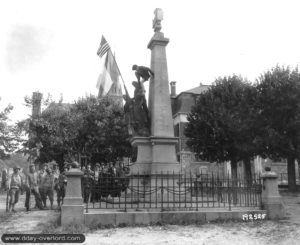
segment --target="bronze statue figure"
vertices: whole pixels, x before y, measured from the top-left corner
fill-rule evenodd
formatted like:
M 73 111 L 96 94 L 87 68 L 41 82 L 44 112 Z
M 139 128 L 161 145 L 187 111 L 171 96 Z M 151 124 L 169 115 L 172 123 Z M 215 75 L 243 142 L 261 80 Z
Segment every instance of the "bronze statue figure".
M 134 124 L 135 119 L 134 112 L 134 99 L 130 98 L 131 97 L 127 94 L 122 96 L 125 101 L 124 107 L 125 119 L 126 122 L 128 127 L 128 132 L 130 136 L 135 135 Z
M 134 98 L 130 98 L 127 92 L 123 97 L 125 101 L 124 109 L 126 122 L 127 120 L 129 134 L 133 136 L 150 136 L 150 122 L 149 113 L 145 96 L 145 89 L 143 83 L 149 79 L 149 78 L 154 76 L 153 71 L 149 68 L 142 66 L 133 65 L 132 70 L 136 70 L 135 74 L 138 81 L 133 81 L 132 84 L 135 88 L 134 93 Z

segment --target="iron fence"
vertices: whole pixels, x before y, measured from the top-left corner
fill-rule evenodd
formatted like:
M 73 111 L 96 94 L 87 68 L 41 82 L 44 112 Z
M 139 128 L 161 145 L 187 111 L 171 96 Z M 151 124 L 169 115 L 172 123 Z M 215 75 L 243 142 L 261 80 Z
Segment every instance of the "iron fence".
M 288 185 L 288 173 L 279 173 L 278 184 L 281 185 Z M 296 176 L 296 183 L 299 184 L 300 184 L 300 180 L 299 176 Z
M 114 176 L 100 176 L 97 181 L 91 177 L 82 179 L 82 191 L 85 204 L 86 212 L 90 209 L 116 209 L 120 211 L 139 210 L 159 210 L 163 211 L 174 210 L 198 210 L 201 208 L 225 208 L 230 210 L 234 207 L 261 207 L 261 195 L 262 187 L 260 178 L 253 178 L 250 180 L 237 179 L 233 180 L 228 178 L 212 175 L 201 175 L 194 176 L 190 173 L 178 174 L 160 174 L 152 175 L 140 174 L 120 177 Z

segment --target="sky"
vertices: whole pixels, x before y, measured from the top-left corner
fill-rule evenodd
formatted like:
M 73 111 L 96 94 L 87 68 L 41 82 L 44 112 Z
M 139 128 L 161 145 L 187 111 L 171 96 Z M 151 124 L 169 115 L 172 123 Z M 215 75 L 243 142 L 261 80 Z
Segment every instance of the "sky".
M 96 53 L 103 34 L 111 46 L 123 78 L 131 95 L 134 95 L 131 83 L 136 78 L 131 68 L 133 64 L 150 66 L 151 51 L 146 47 L 153 34 L 152 23 L 155 8 L 161 8 L 165 14 L 161 30 L 170 41 L 166 48 L 169 81 L 176 81 L 177 93 L 196 87 L 200 84 L 212 84 L 217 77 L 235 74 L 241 75 L 252 82 L 264 72 L 277 65 L 288 65 L 295 68 L 300 62 L 300 34 L 299 30 L 300 18 L 300 2 L 288 0 L 277 1 L 259 0 L 184 0 L 79 0 L 0 0 L 0 109 L 10 103 L 15 107 L 10 116 L 13 121 L 25 119 L 31 113 L 29 108 L 24 106 L 24 96 L 31 96 L 34 91 L 41 91 L 45 97 L 50 93 L 57 102 L 62 95 L 64 102 L 71 103 L 79 98 L 90 94 L 97 95 L 96 83 L 101 70 L 101 62 Z

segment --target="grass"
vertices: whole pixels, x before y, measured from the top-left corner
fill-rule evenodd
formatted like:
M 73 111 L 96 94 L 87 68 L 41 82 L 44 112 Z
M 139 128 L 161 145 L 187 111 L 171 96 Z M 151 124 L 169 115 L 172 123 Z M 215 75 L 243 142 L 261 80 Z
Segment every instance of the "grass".
M 46 223 L 42 223 L 42 222 L 38 224 L 38 226 L 42 226 L 43 228 L 42 227 L 42 232 L 40 233 L 45 234 L 50 234 L 59 233 L 60 227 L 60 216 L 58 216 L 58 217 L 54 219 L 49 221 Z
M 43 227 L 41 233 L 42 234 L 81 234 L 86 233 L 90 230 L 85 225 L 81 224 L 71 224 L 67 226 L 63 227 L 61 226 L 60 215 L 53 219 L 51 220 L 46 223 L 39 223 L 38 225 Z
M 11 212 L 7 212 L 3 211 L 5 212 L 0 212 L 0 223 L 3 223 L 7 221 L 12 215 L 12 213 Z

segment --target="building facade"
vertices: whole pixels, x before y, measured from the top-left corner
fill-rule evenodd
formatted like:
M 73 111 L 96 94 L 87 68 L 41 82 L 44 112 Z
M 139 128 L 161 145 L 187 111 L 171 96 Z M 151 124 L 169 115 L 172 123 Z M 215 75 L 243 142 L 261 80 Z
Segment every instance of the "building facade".
M 176 81 L 170 82 L 171 98 L 171 102 L 175 136 L 179 138 L 179 142 L 176 149 L 177 153 L 177 159 L 181 165 L 181 170 L 190 171 L 195 174 L 200 173 L 210 173 L 212 172 L 222 174 L 229 176 L 231 175 L 231 169 L 230 162 L 220 164 L 207 162 L 197 158 L 195 155 L 187 145 L 187 138 L 184 133 L 184 130 L 188 122 L 187 118 L 192 108 L 195 104 L 198 96 L 208 90 L 210 86 L 201 84 L 199 86 L 183 92 L 176 94 Z M 258 175 L 263 172 L 266 166 L 271 167 L 272 170 L 278 173 L 281 180 L 287 179 L 287 161 L 278 162 L 274 162 L 269 159 L 262 159 L 260 156 L 253 159 L 251 172 Z M 239 161 L 238 166 L 238 176 L 244 176 L 244 170 L 245 171 L 243 163 Z M 298 176 L 298 164 L 296 164 L 296 176 Z
M 171 102 L 175 136 L 179 138 L 179 141 L 176 149 L 177 155 L 177 160 L 180 162 L 182 171 L 190 171 L 194 174 L 198 174 L 200 173 L 204 174 L 212 172 L 222 174 L 230 174 L 230 164 L 226 163 L 219 164 L 215 163 L 211 163 L 198 159 L 195 155 L 187 145 L 187 138 L 184 133 L 185 128 L 188 122 L 187 118 L 192 108 L 196 103 L 197 97 L 208 89 L 210 85 L 205 85 L 201 84 L 197 87 L 183 92 L 177 95 L 176 92 L 176 82 L 172 81 L 170 84 L 171 94 Z

